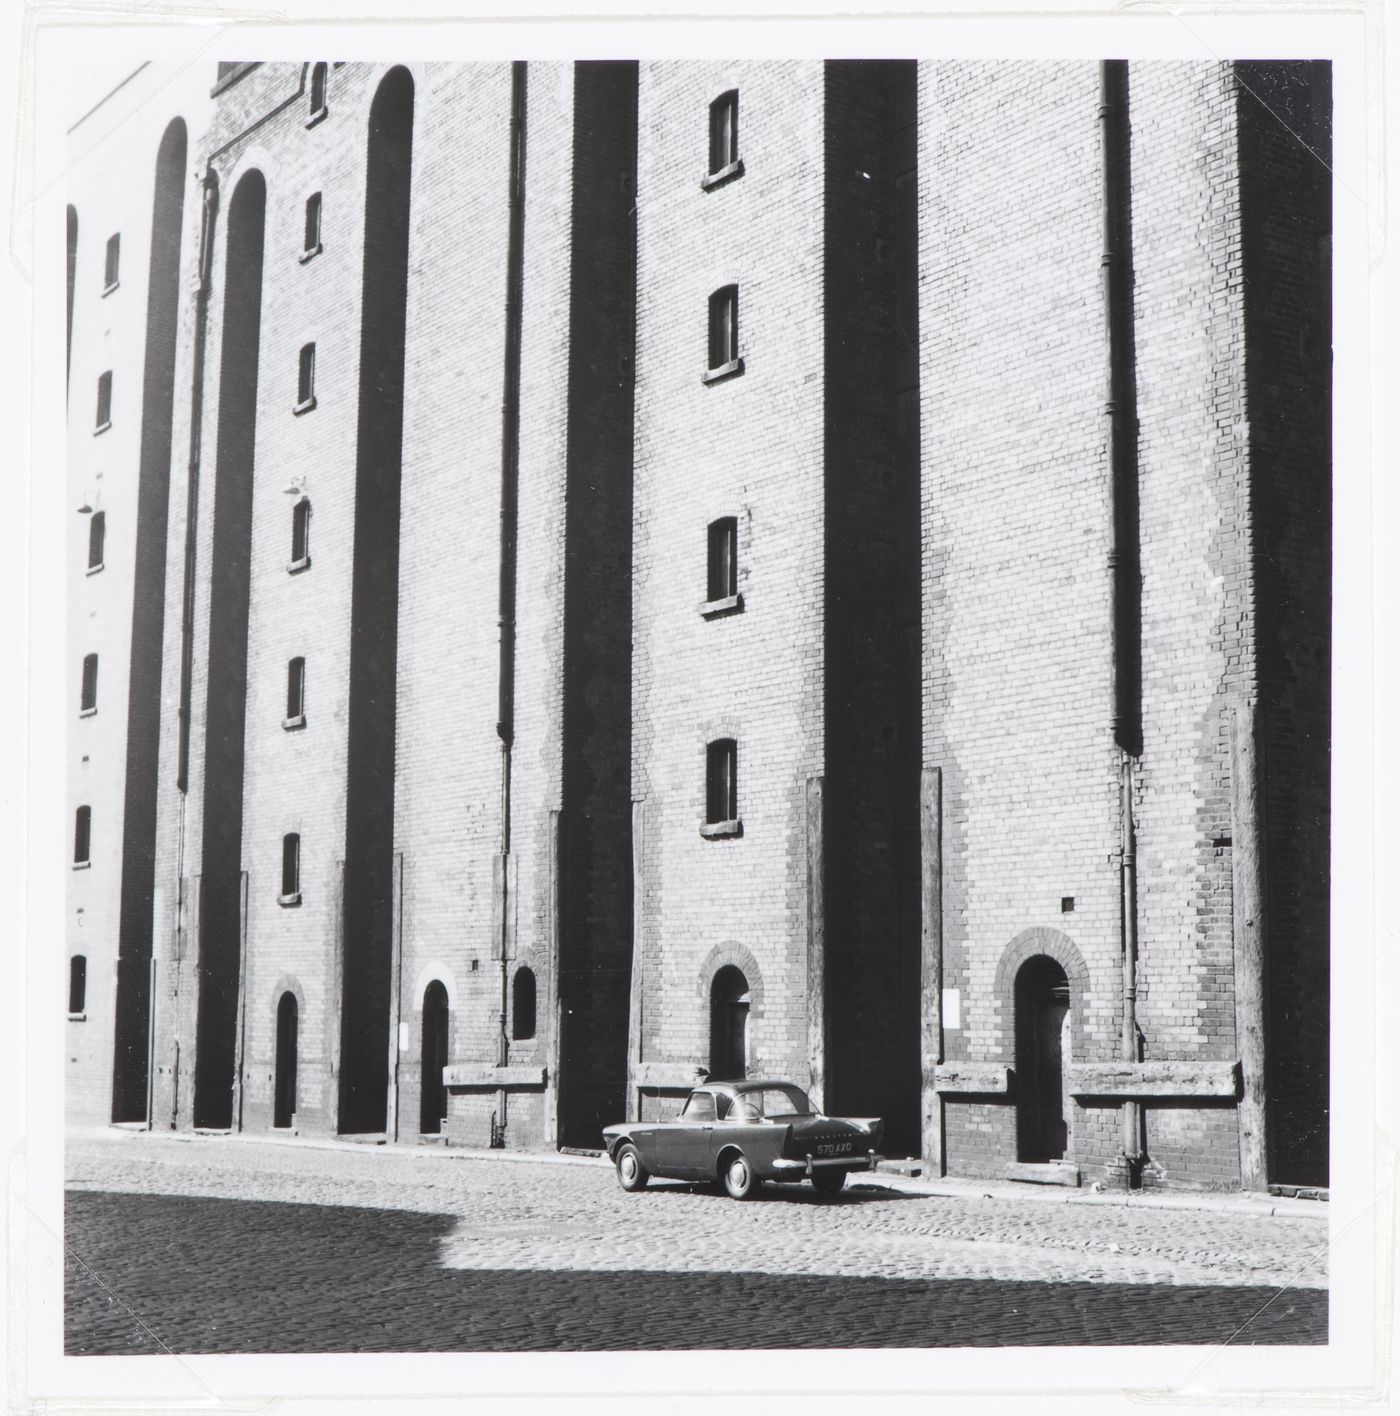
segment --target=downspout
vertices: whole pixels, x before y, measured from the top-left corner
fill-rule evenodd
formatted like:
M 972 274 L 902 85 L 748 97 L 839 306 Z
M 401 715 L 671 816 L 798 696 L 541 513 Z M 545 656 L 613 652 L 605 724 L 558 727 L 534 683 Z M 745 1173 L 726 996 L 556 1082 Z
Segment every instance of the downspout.
M 176 926 L 185 946 L 176 952 L 172 1010 L 173 1050 L 171 1130 L 178 1126 L 180 1031 L 180 994 L 184 956 L 197 924 L 185 918 L 191 896 L 185 882 L 185 859 L 193 653 L 194 604 L 196 577 L 197 531 L 208 307 L 212 283 L 213 247 L 219 200 L 218 178 L 212 167 L 207 165 L 202 182 L 202 206 L 197 270 L 195 322 L 191 382 L 191 404 L 182 603 L 181 650 L 177 784 L 179 790 L 176 875 L 178 907 Z M 154 993 L 153 989 L 151 1031 L 154 1040 Z
M 511 775 L 514 722 L 515 627 L 518 500 L 521 338 L 522 315 L 525 129 L 527 63 L 514 60 L 511 71 L 509 214 L 504 384 L 502 411 L 502 465 L 500 502 L 498 733 L 501 753 L 499 870 L 500 874 L 499 1003 L 497 1065 L 505 1067 L 509 1059 L 507 1027 L 508 1006 L 511 820 Z M 498 1118 L 502 1136 L 506 1125 L 507 1091 L 498 1089 Z
M 1131 191 L 1128 62 L 1107 59 L 1100 64 L 1099 116 L 1102 132 L 1103 189 L 1101 278 L 1104 319 L 1106 389 L 1105 410 L 1109 495 L 1109 539 L 1107 556 L 1110 590 L 1111 727 L 1120 756 L 1121 792 L 1121 1060 L 1132 1065 L 1138 1062 L 1136 1010 L 1136 857 L 1133 812 L 1134 764 L 1141 751 L 1140 664 L 1140 583 L 1138 543 L 1136 398 L 1133 374 L 1130 214 Z M 1129 1098 L 1122 1105 L 1122 1152 L 1129 1186 L 1139 1184 L 1143 1157 L 1141 1103 Z

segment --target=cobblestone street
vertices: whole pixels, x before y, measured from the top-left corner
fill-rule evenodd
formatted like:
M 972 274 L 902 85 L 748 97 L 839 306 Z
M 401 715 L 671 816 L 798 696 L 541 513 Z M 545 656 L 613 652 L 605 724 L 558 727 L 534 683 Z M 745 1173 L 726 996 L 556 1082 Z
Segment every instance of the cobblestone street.
M 700 1187 L 663 1183 L 627 1196 L 603 1159 L 512 1156 L 93 1131 L 69 1140 L 67 1349 L 71 1352 L 529 1350 L 750 1346 L 921 1346 L 1142 1343 L 1313 1343 L 1327 1340 L 1325 1208 L 1270 1215 L 1236 1198 L 1193 1209 L 1135 1200 L 1125 1205 L 1036 1194 L 931 1193 L 918 1183 L 874 1177 L 823 1203 L 807 1186 L 773 1188 L 742 1205 Z

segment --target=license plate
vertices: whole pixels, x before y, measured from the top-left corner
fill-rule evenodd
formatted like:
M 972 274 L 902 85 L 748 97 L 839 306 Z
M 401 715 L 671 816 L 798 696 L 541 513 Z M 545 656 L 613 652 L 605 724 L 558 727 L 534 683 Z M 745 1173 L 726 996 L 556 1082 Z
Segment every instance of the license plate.
M 823 1143 L 816 1145 L 816 1154 L 820 1156 L 828 1156 L 849 1153 L 852 1148 L 852 1144 L 849 1140 L 844 1142 Z

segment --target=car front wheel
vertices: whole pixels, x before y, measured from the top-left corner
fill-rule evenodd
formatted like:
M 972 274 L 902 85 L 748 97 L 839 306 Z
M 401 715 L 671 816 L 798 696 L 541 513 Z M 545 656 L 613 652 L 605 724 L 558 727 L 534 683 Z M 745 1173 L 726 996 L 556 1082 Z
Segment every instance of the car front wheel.
M 620 1148 L 616 1156 L 616 1166 L 618 1179 L 621 1186 L 627 1192 L 639 1191 L 647 1185 L 649 1177 L 648 1172 L 642 1163 L 638 1151 L 634 1145 L 627 1143 Z
M 748 1160 L 741 1154 L 736 1154 L 730 1160 L 725 1169 L 723 1178 L 726 1191 L 733 1199 L 740 1200 L 748 1198 L 756 1191 L 758 1183 Z

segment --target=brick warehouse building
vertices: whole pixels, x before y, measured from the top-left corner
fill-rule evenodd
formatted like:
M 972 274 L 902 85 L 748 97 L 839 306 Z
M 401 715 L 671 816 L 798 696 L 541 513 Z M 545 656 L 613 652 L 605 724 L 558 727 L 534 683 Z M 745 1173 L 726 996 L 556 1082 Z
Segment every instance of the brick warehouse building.
M 953 1174 L 1204 1187 L 1327 1182 L 1330 505 L 1330 71 L 1324 63 L 696 63 L 227 64 L 122 143 L 142 181 L 104 189 L 92 163 L 76 162 L 69 232 L 71 577 L 73 878 L 69 957 L 84 959 L 85 998 L 70 996 L 68 1106 L 72 1120 L 517 1146 L 595 1145 L 606 1121 L 672 1113 L 699 1068 L 792 1076 L 834 1111 L 885 1116 L 888 1148 Z M 146 321 L 95 339 L 96 275 L 86 233 L 146 226 Z M 99 575 L 90 575 L 95 447 L 128 498 Z M 144 371 L 120 380 L 110 346 Z

